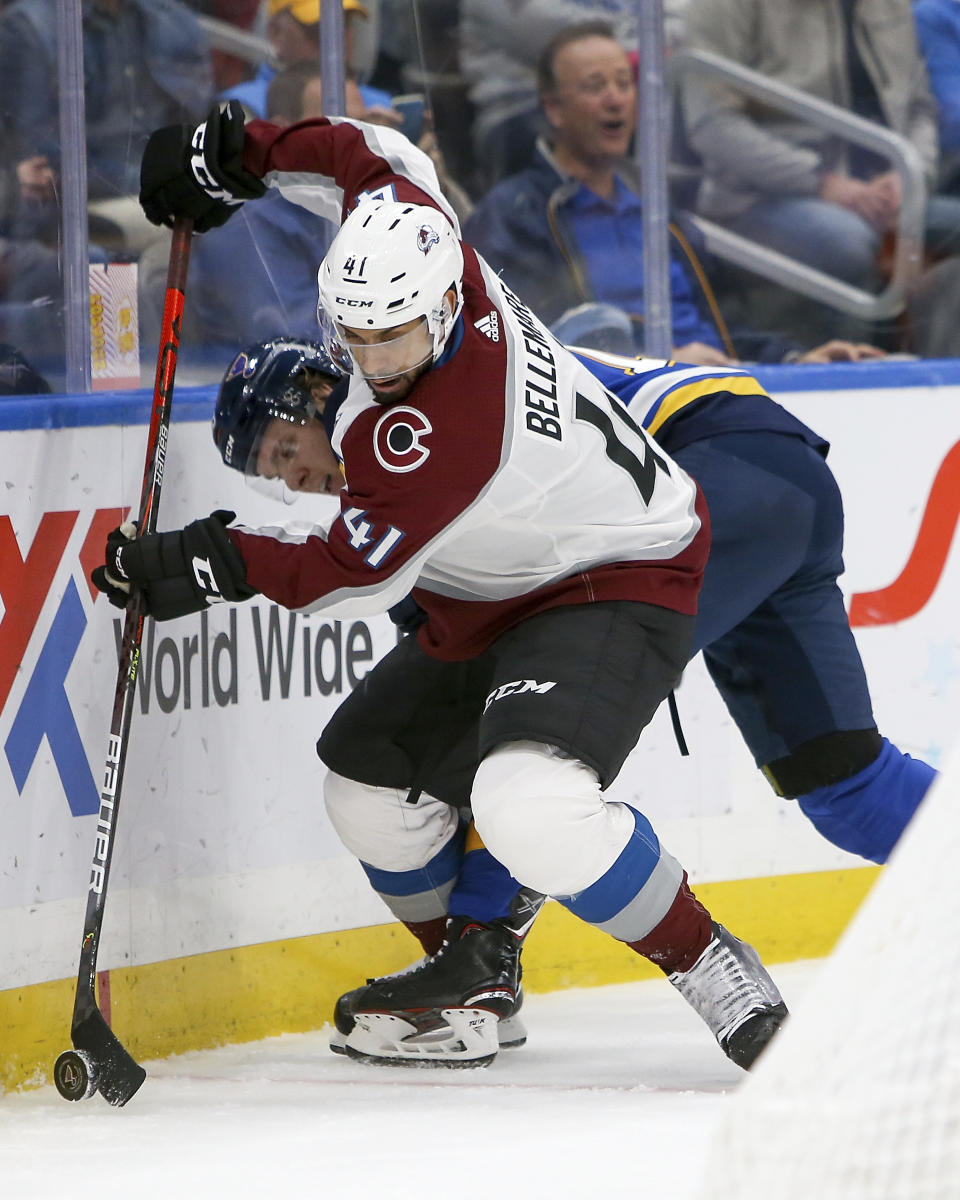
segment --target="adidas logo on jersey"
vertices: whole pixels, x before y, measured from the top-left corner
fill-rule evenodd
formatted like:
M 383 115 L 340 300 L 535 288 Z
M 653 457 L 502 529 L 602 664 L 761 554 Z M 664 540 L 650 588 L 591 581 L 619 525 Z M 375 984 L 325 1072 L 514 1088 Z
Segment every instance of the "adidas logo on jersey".
M 499 342 L 500 338 L 500 326 L 498 313 L 494 309 L 492 311 L 475 323 L 475 328 L 494 342 Z

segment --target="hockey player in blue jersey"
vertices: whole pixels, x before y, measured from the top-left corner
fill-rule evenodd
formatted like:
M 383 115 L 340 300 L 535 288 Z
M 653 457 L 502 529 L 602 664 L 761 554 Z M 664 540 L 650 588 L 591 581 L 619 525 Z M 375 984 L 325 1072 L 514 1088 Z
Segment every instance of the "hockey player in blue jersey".
M 750 373 L 577 351 L 579 358 L 702 486 L 711 510 L 713 541 L 697 617 L 695 644 L 761 770 L 779 795 L 794 798 L 822 835 L 841 848 L 878 863 L 884 862 L 935 775 L 931 767 L 897 750 L 876 729 L 864 672 L 837 583 L 842 566 L 843 515 L 837 485 L 825 461 L 827 443 L 767 395 Z M 521 946 L 543 899 L 519 885 L 485 849 L 470 826 L 415 871 L 367 870 L 374 887 L 430 953 L 436 950 L 448 918 L 485 935 L 447 941 L 419 970 L 385 978 L 346 994 L 338 1004 L 332 1047 L 377 1059 L 379 1046 L 369 1037 L 372 1014 L 450 1004 L 466 987 L 515 975 Z M 243 463 L 268 422 L 283 415 L 285 437 L 308 413 L 290 406 L 289 378 L 304 361 L 281 339 L 246 352 L 244 372 L 229 372 L 221 390 L 214 425 L 214 437 L 229 466 Z M 450 732 L 441 725 L 427 754 L 421 785 L 426 792 L 457 790 L 449 781 L 473 773 L 476 758 L 459 743 L 441 753 Z M 500 1047 L 522 1044 L 525 1035 L 517 1007 L 498 1023 Z M 305 462 L 293 456 L 280 471 L 292 490 L 311 490 Z M 338 405 L 337 368 L 325 363 L 331 397 L 320 419 L 332 431 Z M 412 1043 L 404 1058 L 381 1041 L 379 1049 L 387 1061 L 420 1061 Z M 417 607 L 409 602 L 392 612 L 396 621 L 416 625 Z M 302 448 L 308 463 L 318 458 L 316 422 Z M 433 1061 L 457 1061 L 435 1050 Z
M 699 605 L 694 650 L 703 652 L 706 666 L 757 763 L 778 795 L 793 799 L 821 833 L 840 848 L 883 864 L 934 776 L 932 767 L 897 750 L 876 728 L 864 672 L 836 580 L 843 570 L 843 510 L 837 484 L 825 461 L 829 444 L 768 396 L 748 371 L 701 368 L 583 352 L 578 355 L 665 449 L 701 484 L 708 501 L 714 538 Z

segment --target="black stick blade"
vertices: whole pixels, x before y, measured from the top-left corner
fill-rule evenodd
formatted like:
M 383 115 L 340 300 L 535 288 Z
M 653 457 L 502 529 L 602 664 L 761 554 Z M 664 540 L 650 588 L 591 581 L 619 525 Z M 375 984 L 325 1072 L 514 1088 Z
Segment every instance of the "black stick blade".
M 129 1054 L 107 1024 L 99 1010 L 95 1008 L 72 1027 L 71 1035 L 75 1050 L 86 1052 L 93 1070 L 95 1089 L 113 1106 L 122 1106 L 134 1095 L 146 1078 L 146 1072 Z

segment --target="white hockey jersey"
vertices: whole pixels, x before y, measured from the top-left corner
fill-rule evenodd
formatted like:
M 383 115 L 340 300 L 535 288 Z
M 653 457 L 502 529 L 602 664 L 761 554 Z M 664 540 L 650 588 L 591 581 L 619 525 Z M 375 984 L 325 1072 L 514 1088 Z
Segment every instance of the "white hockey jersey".
M 339 516 L 330 526 L 292 535 L 280 528 L 230 530 L 246 562 L 248 583 L 288 608 L 349 616 L 384 610 L 411 592 L 429 617 L 417 636 L 428 653 L 447 660 L 473 656 L 516 622 L 551 607 L 615 599 L 643 601 L 693 614 L 709 541 L 705 507 L 694 483 L 636 424 L 591 372 L 561 345 L 469 246 L 464 246 L 464 307 L 444 354 L 400 404 L 380 405 L 362 379 L 354 378 L 335 431 L 334 446 L 343 461 L 346 482 Z M 348 208 L 360 193 L 388 189 L 398 198 L 441 207 L 433 193 L 409 182 L 397 153 L 383 154 L 384 131 L 352 122 L 319 120 L 280 130 L 259 122 L 249 128 L 245 165 L 278 187 L 295 177 L 298 201 L 307 194 L 308 171 L 335 178 Z

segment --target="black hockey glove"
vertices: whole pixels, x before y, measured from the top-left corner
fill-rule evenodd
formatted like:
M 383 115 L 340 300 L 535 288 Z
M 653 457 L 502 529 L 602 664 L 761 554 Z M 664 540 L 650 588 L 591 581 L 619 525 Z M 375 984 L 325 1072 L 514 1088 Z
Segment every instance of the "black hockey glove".
M 243 558 L 228 536 L 225 528 L 236 516 L 231 511 L 217 510 L 209 517 L 194 522 L 182 530 L 136 536 L 136 523 L 125 523 L 109 534 L 105 551 L 105 564 L 92 571 L 91 580 L 118 607 L 126 607 L 133 587 L 139 590 L 143 599 L 144 611 L 160 621 L 200 611 L 219 601 L 235 602 L 248 599 L 258 593 L 246 583 Z
M 141 161 L 140 202 L 146 217 L 154 224 L 171 226 L 177 217 L 190 217 L 197 233 L 223 224 L 245 200 L 262 196 L 266 190 L 263 182 L 242 166 L 245 122 L 242 107 L 236 100 L 212 109 L 205 122 L 195 128 L 187 125 L 172 125 L 156 130 L 149 138 Z

